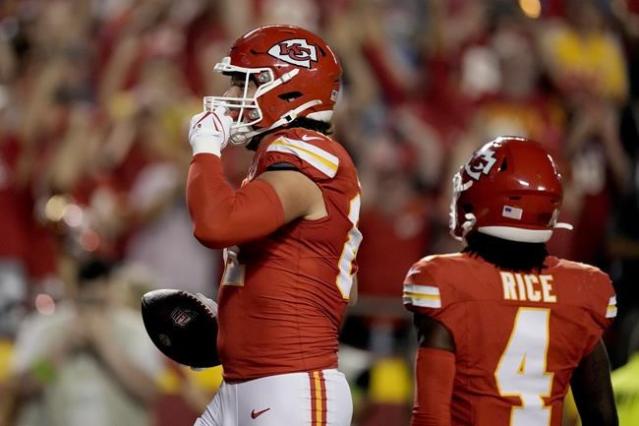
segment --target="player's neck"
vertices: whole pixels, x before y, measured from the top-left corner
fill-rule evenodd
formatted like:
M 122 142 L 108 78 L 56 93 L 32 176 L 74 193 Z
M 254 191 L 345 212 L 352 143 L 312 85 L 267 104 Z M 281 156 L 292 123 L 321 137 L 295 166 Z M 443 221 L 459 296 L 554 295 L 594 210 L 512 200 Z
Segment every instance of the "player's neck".
M 545 243 L 528 243 L 516 242 L 503 239 L 476 232 L 472 232 L 467 237 L 467 246 L 463 251 L 469 254 L 478 256 L 502 269 L 524 272 L 543 269 L 545 260 L 548 255 Z

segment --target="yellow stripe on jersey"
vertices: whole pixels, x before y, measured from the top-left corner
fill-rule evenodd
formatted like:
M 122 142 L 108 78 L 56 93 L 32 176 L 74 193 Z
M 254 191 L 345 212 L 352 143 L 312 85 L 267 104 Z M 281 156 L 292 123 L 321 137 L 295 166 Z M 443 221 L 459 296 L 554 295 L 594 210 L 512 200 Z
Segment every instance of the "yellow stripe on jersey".
M 441 299 L 439 295 L 433 295 L 421 294 L 409 292 L 404 292 L 403 295 L 404 297 L 415 298 L 413 299 L 429 300 L 440 301 Z
M 616 296 L 614 296 L 609 299 L 608 307 L 607 305 L 606 313 L 605 317 L 608 318 L 615 318 L 617 315 Z
M 306 142 L 280 137 L 268 146 L 266 152 L 279 152 L 291 154 L 296 156 L 303 160 L 327 176 L 332 178 L 336 175 L 339 164 L 339 158 L 324 150 Z
M 441 298 L 439 288 L 432 286 L 421 285 L 405 283 L 403 293 L 403 303 L 419 307 L 437 308 L 441 308 Z
M 437 308 L 442 308 L 441 300 L 430 300 L 417 298 L 408 296 L 403 296 L 403 304 L 407 305 L 411 305 L 416 307 Z
M 404 286 L 404 292 L 409 292 L 418 294 L 433 295 L 439 296 L 440 294 L 439 288 L 435 286 L 419 285 L 415 284 L 405 283 Z

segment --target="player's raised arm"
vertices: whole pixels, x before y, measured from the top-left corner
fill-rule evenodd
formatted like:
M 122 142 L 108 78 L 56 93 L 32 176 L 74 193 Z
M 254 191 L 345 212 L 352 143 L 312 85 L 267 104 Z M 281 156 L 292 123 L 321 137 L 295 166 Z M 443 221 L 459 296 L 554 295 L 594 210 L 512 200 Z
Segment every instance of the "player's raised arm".
M 232 188 L 224 176 L 220 157 L 222 149 L 226 146 L 230 130 L 231 118 L 225 115 L 221 108 L 213 112 L 204 112 L 196 115 L 192 118 L 189 140 L 193 148 L 194 157 L 189 169 L 187 188 L 187 202 L 193 223 L 195 237 L 203 244 L 211 248 L 222 248 L 238 244 L 268 235 L 282 225 L 299 217 L 321 213 L 324 208 L 320 190 L 313 182 L 302 174 L 293 170 L 277 171 L 267 171 L 237 191 Z
M 411 426 L 445 426 L 451 424 L 451 402 L 455 372 L 455 348 L 453 339 L 450 333 L 442 324 L 426 315 L 414 313 L 414 323 L 417 330 L 419 346 L 416 359 L 416 391 Z
M 581 360 L 579 366 L 575 369 L 571 382 L 574 397 L 583 425 L 614 426 L 618 425 L 618 420 L 610 376 L 610 367 L 607 352 L 602 341 L 599 341 L 592 352 Z
M 267 171 L 260 175 L 257 179 L 269 183 L 274 189 L 283 207 L 285 224 L 302 216 L 308 219 L 318 219 L 326 215 L 322 194 L 320 189 L 313 181 L 303 174 L 291 168 L 290 170 L 277 170 Z

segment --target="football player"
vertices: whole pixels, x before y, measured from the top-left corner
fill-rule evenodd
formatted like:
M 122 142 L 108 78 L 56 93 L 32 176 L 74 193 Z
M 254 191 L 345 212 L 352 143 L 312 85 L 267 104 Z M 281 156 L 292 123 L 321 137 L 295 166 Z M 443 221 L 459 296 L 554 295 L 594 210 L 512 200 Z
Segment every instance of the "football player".
M 561 425 L 563 401 L 570 385 L 573 391 L 584 425 L 617 425 L 617 417 L 610 380 L 608 358 L 601 336 L 616 314 L 616 298 L 609 277 L 597 268 L 548 255 L 545 244 L 556 228 L 571 226 L 557 222 L 562 196 L 561 178 L 552 159 L 539 143 L 522 138 L 500 137 L 482 146 L 453 178 L 454 192 L 451 208 L 451 234 L 467 244 L 460 253 L 430 256 L 419 260 L 408 272 L 404 285 L 403 302 L 413 314 L 419 342 L 416 360 L 416 391 L 412 425 L 481 425 L 500 426 Z
M 214 69 L 230 78 L 230 87 L 221 97 L 205 97 L 205 111 L 193 116 L 189 137 L 194 156 L 188 174 L 187 199 L 196 238 L 207 247 L 224 250 L 225 267 L 218 295 L 218 350 L 224 371 L 224 384 L 195 425 L 350 425 L 352 411 L 351 395 L 344 375 L 337 370 L 338 331 L 352 290 L 356 270 L 355 257 L 362 238 L 357 226 L 360 206 L 360 190 L 356 170 L 346 150 L 328 135 L 334 106 L 340 87 L 341 68 L 331 48 L 318 36 L 301 28 L 278 25 L 257 28 L 238 39 L 232 46 L 229 53 Z M 255 152 L 253 163 L 241 188 L 235 191 L 226 181 L 220 156 L 227 143 L 244 145 Z

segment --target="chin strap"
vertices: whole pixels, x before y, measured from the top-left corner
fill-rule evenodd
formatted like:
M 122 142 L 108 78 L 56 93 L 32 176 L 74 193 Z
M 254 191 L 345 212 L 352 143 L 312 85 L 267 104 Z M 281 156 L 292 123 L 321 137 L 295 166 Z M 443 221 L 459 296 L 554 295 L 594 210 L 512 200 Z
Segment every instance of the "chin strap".
M 238 131 L 230 136 L 230 141 L 232 144 L 239 145 L 246 143 L 252 138 L 258 135 L 282 126 L 290 123 L 298 117 L 298 114 L 323 102 L 319 100 L 311 100 L 284 114 L 268 128 L 248 131 Z

